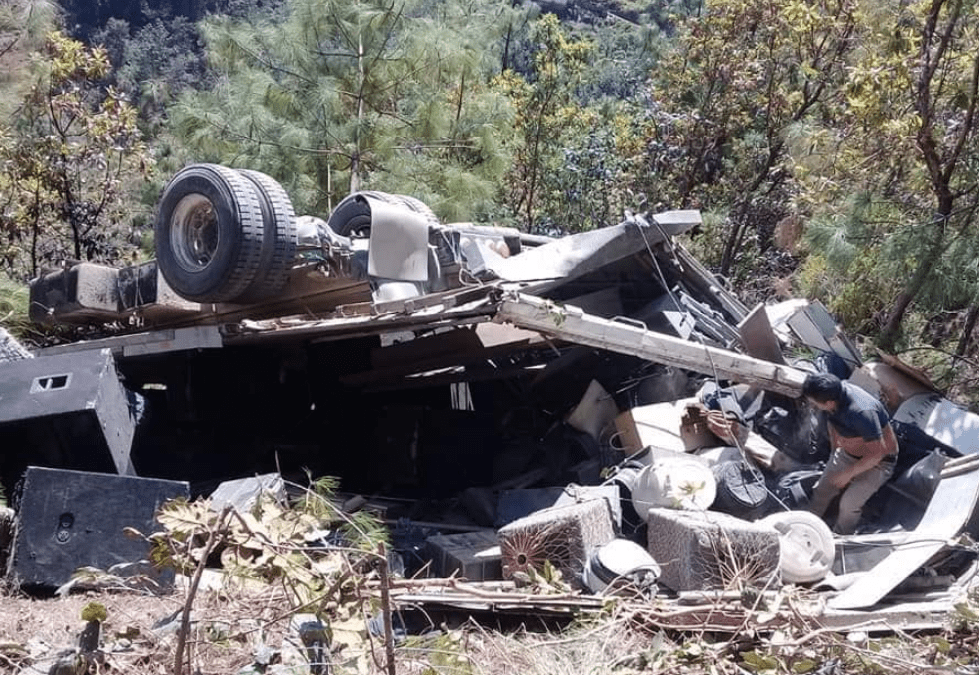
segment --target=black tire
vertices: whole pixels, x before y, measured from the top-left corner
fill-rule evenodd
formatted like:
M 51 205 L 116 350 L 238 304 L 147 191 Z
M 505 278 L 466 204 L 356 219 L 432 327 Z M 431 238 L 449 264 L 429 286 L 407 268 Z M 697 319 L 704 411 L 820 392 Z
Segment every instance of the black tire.
M 375 191 L 361 191 L 349 195 L 340 202 L 330 215 L 328 222 L 328 226 L 340 235 L 356 238 L 360 237 L 365 238 L 369 236 L 371 223 L 371 212 L 368 197 L 391 204 L 400 205 L 423 216 L 428 221 L 434 224 L 438 224 L 438 218 L 426 204 L 415 198 L 405 195 L 398 195 Z
M 236 300 L 256 279 L 261 261 L 265 228 L 258 194 L 251 182 L 232 169 L 214 164 L 188 165 L 174 176 L 164 190 L 160 202 L 155 231 L 157 264 L 168 284 L 180 295 L 189 300 L 205 303 L 230 302 Z
M 295 212 L 287 193 L 277 181 L 262 172 L 251 170 L 239 169 L 238 172 L 253 184 L 259 199 L 264 224 L 263 247 L 258 272 L 252 283 L 237 299 L 241 302 L 254 302 L 272 297 L 284 287 L 288 280 L 290 270 L 295 260 L 297 244 L 297 226 Z

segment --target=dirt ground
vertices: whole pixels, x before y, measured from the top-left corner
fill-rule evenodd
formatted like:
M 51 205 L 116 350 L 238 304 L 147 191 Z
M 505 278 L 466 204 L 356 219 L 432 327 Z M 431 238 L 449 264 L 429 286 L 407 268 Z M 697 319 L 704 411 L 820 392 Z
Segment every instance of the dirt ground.
M 112 592 L 89 592 L 65 597 L 33 598 L 7 590 L 0 598 L 0 673 L 37 672 L 37 667 L 51 664 L 60 653 L 74 649 L 78 644 L 78 636 L 86 624 L 81 617 L 84 608 L 95 601 L 105 606 L 107 616 L 103 631 L 104 641 L 113 649 L 107 659 L 121 671 L 138 672 L 135 668 L 146 663 L 157 655 L 165 639 L 154 636 L 152 626 L 179 609 L 183 605 L 178 595 L 158 596 Z
M 64 597 L 32 598 L 8 589 L 0 595 L 0 673 L 28 674 L 47 673 L 59 658 L 77 649 L 81 632 L 86 624 L 81 614 L 92 602 L 104 605 L 106 618 L 102 624 L 100 665 L 89 672 L 110 673 L 172 673 L 180 618 L 186 596 L 182 589 L 177 589 L 166 595 L 154 595 L 128 591 L 102 590 L 73 593 Z M 208 591 L 197 595 L 192 612 L 192 628 L 188 637 L 190 666 L 186 672 L 209 674 L 233 674 L 255 662 L 259 644 L 266 644 L 278 654 L 291 614 L 284 610 L 284 600 L 268 593 L 245 596 L 240 593 L 231 595 Z
M 642 673 L 680 673 L 688 675 L 744 675 L 748 673 L 813 673 L 817 675 L 855 675 L 859 673 L 976 673 L 979 614 L 969 609 L 945 630 L 916 635 L 891 634 L 873 638 L 800 628 L 799 634 L 782 634 L 777 643 L 752 630 L 738 635 L 719 634 L 712 639 L 702 630 L 682 635 L 656 630 L 636 630 L 635 616 L 609 615 L 575 625 L 560 633 L 520 630 L 503 634 L 470 624 L 461 629 L 439 630 L 425 641 L 398 641 L 395 672 L 399 675 L 509 675 L 578 675 L 583 672 L 634 675 Z M 89 603 L 100 603 L 106 610 L 101 646 L 101 660 L 87 671 L 104 675 L 172 675 L 180 613 L 186 596 L 183 590 L 162 596 L 113 591 L 91 591 L 47 599 L 33 599 L 7 590 L 0 593 L 0 673 L 15 675 L 81 675 L 82 671 L 53 669 L 61 655 L 73 652 L 84 624 L 80 615 Z M 253 593 L 202 590 L 193 607 L 193 628 L 189 635 L 189 661 L 181 672 L 194 675 L 298 674 L 314 672 L 296 649 L 289 651 L 290 623 L 294 616 L 281 594 L 268 589 Z M 326 672 L 369 674 L 387 672 L 384 649 L 375 640 L 360 658 L 335 653 L 328 656 L 332 664 Z

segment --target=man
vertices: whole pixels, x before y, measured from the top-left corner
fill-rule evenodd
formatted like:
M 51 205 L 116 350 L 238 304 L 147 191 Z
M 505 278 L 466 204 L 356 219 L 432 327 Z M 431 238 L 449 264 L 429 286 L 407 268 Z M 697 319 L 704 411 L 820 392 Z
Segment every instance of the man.
M 803 384 L 802 392 L 811 404 L 826 413 L 828 433 L 832 451 L 823 474 L 815 485 L 809 509 L 821 518 L 835 496 L 840 495 L 837 520 L 833 531 L 839 534 L 853 534 L 860 519 L 863 506 L 892 476 L 897 458 L 898 444 L 886 408 L 878 399 L 859 387 L 827 373 L 808 374 Z

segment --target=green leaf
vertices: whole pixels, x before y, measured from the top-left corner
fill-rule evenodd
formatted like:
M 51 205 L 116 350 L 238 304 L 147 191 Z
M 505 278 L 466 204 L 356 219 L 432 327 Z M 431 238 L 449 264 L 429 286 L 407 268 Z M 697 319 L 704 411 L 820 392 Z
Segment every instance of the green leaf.
M 106 620 L 107 616 L 107 612 L 106 608 L 103 604 L 96 602 L 89 602 L 83 609 L 81 613 L 81 619 L 86 622 L 95 621 L 102 622 Z
M 772 671 L 778 668 L 779 661 L 770 655 L 761 654 L 755 651 L 745 652 L 741 654 L 745 667 L 754 672 Z

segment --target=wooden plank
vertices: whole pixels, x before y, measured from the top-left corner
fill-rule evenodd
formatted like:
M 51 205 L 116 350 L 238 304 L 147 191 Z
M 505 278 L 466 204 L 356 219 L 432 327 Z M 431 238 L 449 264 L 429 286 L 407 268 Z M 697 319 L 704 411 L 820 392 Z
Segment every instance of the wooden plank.
M 533 296 L 510 293 L 501 302 L 495 320 L 504 321 L 566 341 L 639 357 L 657 362 L 751 385 L 792 397 L 799 397 L 806 373 L 790 366 L 775 364 L 731 351 L 698 344 L 675 337 L 646 330 L 642 327 L 620 321 L 611 321 L 588 315 L 574 306 L 564 306 Z
M 888 556 L 828 603 L 829 607 L 835 609 L 854 609 L 870 607 L 877 603 L 943 548 L 967 526 L 979 500 L 979 472 L 973 471 L 968 473 L 942 479 L 916 529 Z
M 890 354 L 878 349 L 877 352 L 882 361 L 889 366 L 920 385 L 930 391 L 935 392 L 939 391 L 938 387 L 932 382 L 925 371 L 902 362 L 897 356 Z
M 273 342 L 330 341 L 372 336 L 408 330 L 432 330 L 473 324 L 489 320 L 493 310 L 490 305 L 446 311 L 399 315 L 337 317 L 314 320 L 292 317 L 280 319 L 249 322 L 238 325 L 224 327 L 225 344 L 268 344 Z
M 128 336 L 134 338 L 122 346 L 122 356 L 127 357 L 163 353 L 167 352 L 219 348 L 223 347 L 223 339 L 218 328 L 214 326 L 193 326 L 189 327 Z
M 371 364 L 374 369 L 402 369 L 406 372 L 414 372 L 451 365 L 462 357 L 482 352 L 482 344 L 475 332 L 469 329 L 457 329 L 424 336 L 371 350 Z

